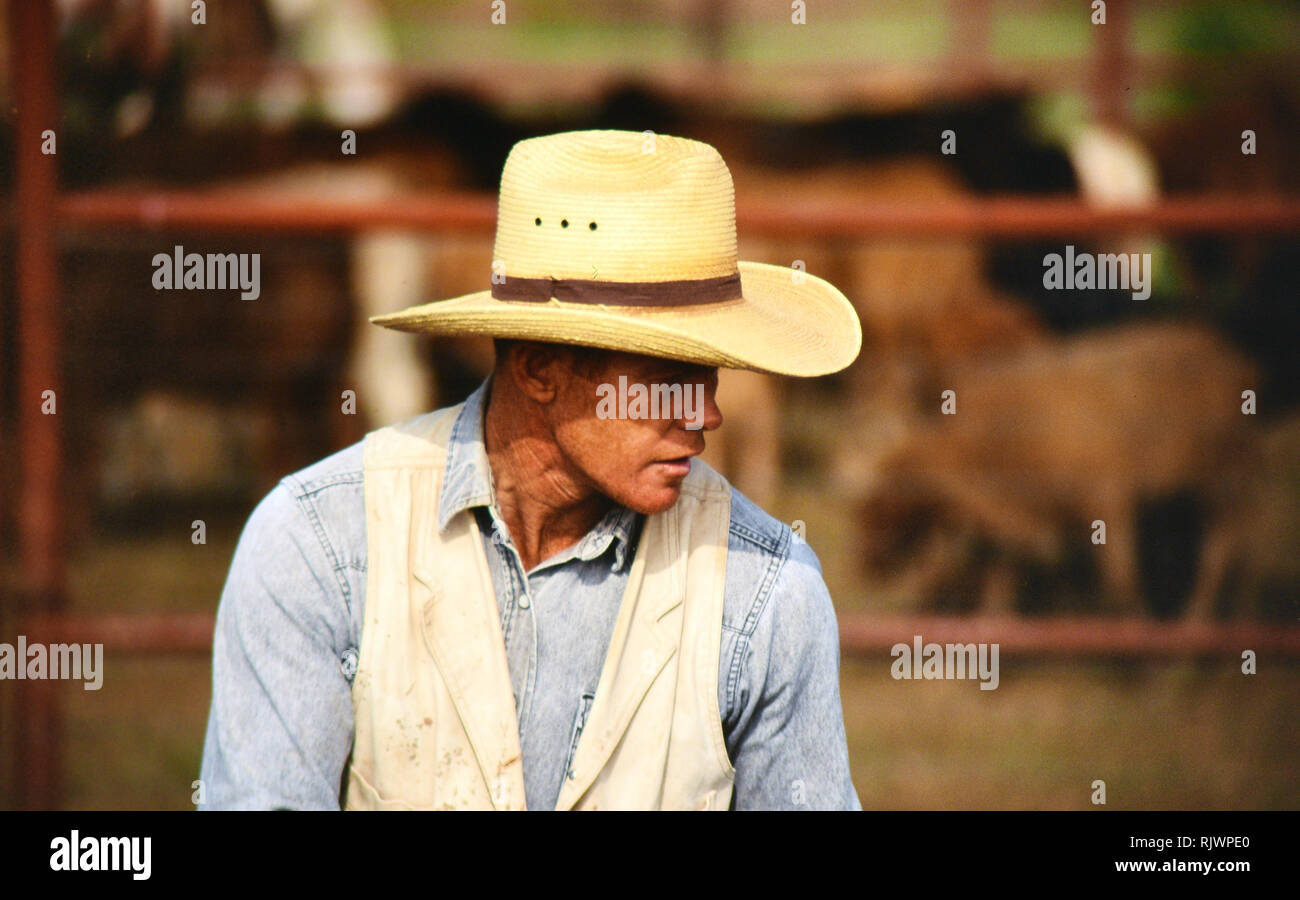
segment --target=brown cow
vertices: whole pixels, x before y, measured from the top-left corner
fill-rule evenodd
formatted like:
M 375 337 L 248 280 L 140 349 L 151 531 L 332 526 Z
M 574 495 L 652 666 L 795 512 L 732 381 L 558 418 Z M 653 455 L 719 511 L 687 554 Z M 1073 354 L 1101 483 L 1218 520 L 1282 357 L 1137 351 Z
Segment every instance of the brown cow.
M 1137 517 L 1142 502 L 1181 493 L 1193 494 L 1207 512 L 1207 530 L 1188 607 L 1189 615 L 1205 616 L 1212 607 L 1231 559 L 1241 491 L 1252 475 L 1254 440 L 1250 417 L 1243 414 L 1242 392 L 1257 387 L 1255 368 L 1208 329 L 1182 324 L 1138 324 L 1092 332 L 1069 340 L 1036 346 L 999 360 L 952 366 L 932 389 L 933 414 L 914 423 L 873 461 L 863 461 L 871 473 L 862 504 L 864 562 L 875 576 L 904 569 L 913 590 L 923 594 L 972 576 L 971 560 L 976 548 L 992 548 L 993 563 L 982 568 L 975 590 L 985 604 L 1010 604 L 1017 564 L 1029 562 L 1059 565 L 1070 551 L 1090 543 L 1108 595 L 1129 614 L 1141 610 Z M 946 390 L 952 414 L 939 410 Z

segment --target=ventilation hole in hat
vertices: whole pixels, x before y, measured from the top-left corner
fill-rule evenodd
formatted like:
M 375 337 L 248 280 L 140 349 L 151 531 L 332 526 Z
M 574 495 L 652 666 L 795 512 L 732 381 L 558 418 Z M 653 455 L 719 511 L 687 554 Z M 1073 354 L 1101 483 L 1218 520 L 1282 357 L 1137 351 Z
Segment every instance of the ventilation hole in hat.
M 562 228 L 567 228 L 569 223 L 567 219 L 562 219 L 561 224 Z
M 539 217 L 535 219 L 535 223 L 538 227 L 539 226 L 543 223 L 540 217 Z
M 593 231 L 597 229 L 597 225 L 594 221 L 589 223 L 589 228 Z

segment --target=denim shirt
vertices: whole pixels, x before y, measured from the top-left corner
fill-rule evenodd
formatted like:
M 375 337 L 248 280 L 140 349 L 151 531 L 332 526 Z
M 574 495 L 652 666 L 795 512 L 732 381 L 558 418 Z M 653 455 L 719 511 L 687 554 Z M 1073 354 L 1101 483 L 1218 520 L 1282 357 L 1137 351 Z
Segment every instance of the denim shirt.
M 213 693 L 202 761 L 203 809 L 239 808 L 337 809 L 354 733 L 351 690 L 362 632 L 367 563 L 362 442 L 283 479 L 253 511 L 238 543 L 217 613 L 213 655 Z M 805 542 L 733 489 L 718 678 L 718 700 L 726 746 L 735 771 L 734 809 L 861 809 L 850 774 L 838 682 L 839 648 L 835 613 L 816 556 Z M 518 720 L 527 808 L 553 810 L 595 692 L 645 516 L 617 505 L 581 540 L 526 572 L 495 504 L 482 433 L 488 381 L 468 398 L 452 429 L 438 514 L 440 528 L 460 513 L 477 516 L 498 605 Z

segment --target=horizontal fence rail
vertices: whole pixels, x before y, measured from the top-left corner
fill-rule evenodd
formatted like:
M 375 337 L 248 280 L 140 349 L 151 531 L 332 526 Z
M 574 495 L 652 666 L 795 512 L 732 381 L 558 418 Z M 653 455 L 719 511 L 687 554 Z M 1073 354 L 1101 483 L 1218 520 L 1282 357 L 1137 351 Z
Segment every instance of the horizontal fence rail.
M 1158 656 L 1221 655 L 1239 658 L 1243 650 L 1300 657 L 1300 628 L 1252 623 L 1199 623 L 1097 618 L 1002 619 L 923 616 L 909 617 L 878 617 L 860 614 L 839 615 L 841 646 L 846 653 L 868 654 L 887 651 L 899 642 L 910 644 L 914 636 L 920 635 L 926 643 L 997 643 L 1001 653 L 1059 656 Z
M 887 653 L 895 643 L 910 643 L 917 634 L 927 643 L 997 643 L 1002 653 L 1060 656 L 1157 656 L 1218 655 L 1238 657 L 1243 650 L 1300 657 L 1300 628 L 1259 623 L 1219 622 L 1190 623 L 1132 619 L 1074 618 L 1029 619 L 928 616 L 878 616 L 855 612 L 839 613 L 841 650 L 849 654 Z M 37 613 L 22 618 L 20 631 L 30 642 L 103 644 L 106 651 L 166 654 L 209 654 L 216 618 L 210 613 L 73 614 Z
M 1211 195 L 1166 198 L 1148 206 L 1100 209 L 1073 198 L 996 197 L 978 200 L 913 203 L 825 204 L 737 202 L 738 231 L 804 237 L 993 235 L 1006 237 L 1141 230 L 1169 233 L 1212 232 L 1283 232 L 1300 230 L 1300 197 Z M 255 195 L 197 191 L 152 191 L 103 189 L 62 195 L 57 206 L 62 225 L 99 228 L 248 230 L 306 232 L 349 231 L 376 227 L 489 232 L 496 226 L 497 199 L 494 195 L 462 192 L 416 197 L 394 197 L 368 201 L 305 200 L 300 196 Z
M 57 643 L 102 644 L 105 650 L 133 653 L 184 654 L 210 654 L 216 618 L 210 613 L 134 613 L 100 614 L 56 613 L 31 613 L 21 620 L 18 632 L 25 635 L 28 643 Z
M 900 92 L 915 102 L 936 102 L 962 96 L 977 97 L 1000 91 L 1100 91 L 1097 60 L 1085 55 L 1065 58 L 998 60 L 977 47 L 961 47 L 960 52 L 921 60 L 820 60 L 814 64 L 798 62 L 678 59 L 660 62 L 651 67 L 577 60 L 559 62 L 501 59 L 459 59 L 402 64 L 346 65 L 308 65 L 293 61 L 208 62 L 194 72 L 194 83 L 202 88 L 251 91 L 275 79 L 292 78 L 313 86 L 353 79 L 380 81 L 392 90 L 461 89 L 479 94 L 498 104 L 523 107 L 597 103 L 613 89 L 632 83 L 690 102 L 760 110 L 772 102 L 798 104 L 801 113 L 838 111 L 847 99 L 864 103 L 899 104 Z M 1247 83 L 1266 74 L 1295 78 L 1300 65 L 1290 51 L 1260 51 L 1234 57 L 1230 67 L 1217 58 L 1134 53 L 1126 49 L 1123 56 L 1124 88 L 1135 91 L 1171 83 L 1210 82 L 1221 87 Z M 1099 33 L 1098 39 L 1112 39 L 1113 23 Z

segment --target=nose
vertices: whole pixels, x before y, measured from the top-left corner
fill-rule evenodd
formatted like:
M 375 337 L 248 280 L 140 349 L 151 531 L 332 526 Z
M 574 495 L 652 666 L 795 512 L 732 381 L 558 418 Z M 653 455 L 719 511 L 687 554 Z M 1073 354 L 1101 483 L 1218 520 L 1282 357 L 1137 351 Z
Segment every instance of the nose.
M 723 422 L 723 416 L 716 402 L 715 396 L 717 383 L 715 378 L 705 384 L 704 398 L 705 398 L 702 430 L 709 431 L 717 429 Z
M 683 424 L 689 430 L 713 431 L 723 424 L 723 416 L 716 402 L 716 391 L 718 383 L 717 370 L 713 369 L 710 373 L 699 382 L 703 388 L 702 392 L 703 398 L 702 408 L 693 419 L 687 421 Z M 687 389 L 692 389 L 696 386 L 691 384 Z M 696 427 L 695 422 L 701 423 Z

